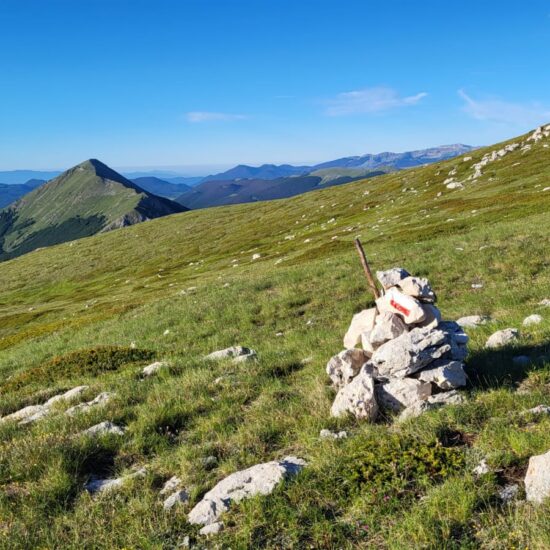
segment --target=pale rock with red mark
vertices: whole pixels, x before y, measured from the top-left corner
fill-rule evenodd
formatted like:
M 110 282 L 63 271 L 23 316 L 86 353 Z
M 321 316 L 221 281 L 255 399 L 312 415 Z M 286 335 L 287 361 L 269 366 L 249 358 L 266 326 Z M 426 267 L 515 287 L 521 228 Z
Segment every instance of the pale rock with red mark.
M 388 289 L 385 295 L 375 301 L 380 312 L 387 312 L 397 314 L 401 316 L 406 324 L 415 324 L 424 321 L 425 317 L 425 313 L 420 303 L 414 297 L 404 294 L 396 288 L 394 287 Z

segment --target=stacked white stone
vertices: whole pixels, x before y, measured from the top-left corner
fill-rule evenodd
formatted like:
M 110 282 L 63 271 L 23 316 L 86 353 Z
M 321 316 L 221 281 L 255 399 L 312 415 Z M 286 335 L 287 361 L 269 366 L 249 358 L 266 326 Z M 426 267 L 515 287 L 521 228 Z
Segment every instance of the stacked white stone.
M 435 305 L 437 299 L 427 279 L 412 276 L 403 268 L 395 268 L 377 273 L 377 277 L 384 289 L 384 295 L 376 300 L 376 308 L 364 310 L 354 316 L 344 339 L 345 350 L 332 358 L 327 365 L 327 372 L 337 390 L 337 394 L 331 410 L 332 416 L 341 416 L 350 413 L 359 418 L 374 420 L 380 409 L 400 412 L 402 418 L 415 416 L 430 408 L 462 401 L 462 396 L 457 392 L 458 388 L 466 385 L 466 375 L 464 371 L 464 361 L 467 355 L 468 337 L 457 323 L 450 321 L 442 321 L 441 313 Z

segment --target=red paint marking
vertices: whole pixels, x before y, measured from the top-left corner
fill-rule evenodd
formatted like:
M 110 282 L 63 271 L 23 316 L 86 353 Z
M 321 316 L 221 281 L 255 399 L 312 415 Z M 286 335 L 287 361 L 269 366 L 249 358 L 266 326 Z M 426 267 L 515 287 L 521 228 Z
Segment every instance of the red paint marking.
M 390 300 L 390 305 L 402 313 L 406 316 L 410 316 L 410 310 L 409 310 L 400 304 L 398 303 L 393 299 Z

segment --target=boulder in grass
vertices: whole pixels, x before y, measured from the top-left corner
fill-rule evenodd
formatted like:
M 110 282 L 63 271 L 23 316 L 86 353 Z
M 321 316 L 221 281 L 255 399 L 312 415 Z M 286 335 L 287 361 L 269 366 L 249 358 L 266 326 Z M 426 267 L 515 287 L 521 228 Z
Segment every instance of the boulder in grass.
M 441 358 L 451 351 L 451 346 L 448 342 L 447 334 L 443 331 L 423 328 L 414 328 L 409 332 L 403 334 L 397 338 L 386 343 L 376 350 L 369 362 L 377 369 L 379 376 L 389 378 L 402 378 L 420 370 L 434 361 Z
M 109 421 L 104 421 L 89 428 L 83 431 L 82 435 L 92 436 L 115 435 L 121 436 L 125 434 L 126 428 L 117 425 Z
M 523 321 L 523 326 L 527 326 L 539 324 L 541 323 L 543 319 L 541 315 L 537 314 L 533 314 L 526 317 Z
M 404 378 L 400 379 L 394 379 L 390 381 L 376 386 L 376 398 L 381 407 L 387 409 L 395 411 L 400 411 L 419 402 L 424 401 L 431 395 L 431 384 L 410 378 Z
M 526 500 L 539 504 L 543 502 L 546 498 L 550 497 L 550 450 L 544 454 L 530 457 L 528 468 L 525 479 Z
M 455 322 L 463 328 L 475 328 L 481 325 L 485 324 L 491 320 L 489 316 L 476 315 L 466 316 L 460 318 Z
M 404 294 L 414 297 L 424 302 L 433 303 L 436 301 L 436 296 L 427 279 L 410 276 L 399 281 L 398 286 Z
M 387 312 L 400 315 L 406 323 L 410 325 L 422 322 L 425 318 L 425 313 L 420 303 L 414 298 L 403 293 L 393 286 L 381 297 L 376 300 L 376 304 L 380 312 Z
M 331 408 L 331 416 L 338 417 L 344 416 L 349 413 L 360 419 L 371 421 L 375 420 L 378 413 L 378 407 L 375 395 L 374 380 L 367 368 L 363 368 L 359 374 L 348 384 L 342 387 L 338 392 Z
M 407 326 L 399 315 L 385 311 L 376 318 L 376 322 L 374 328 L 370 331 L 369 340 L 373 348 L 376 348 L 388 341 L 397 337 L 407 331 Z
M 512 344 L 519 338 L 519 333 L 517 329 L 513 328 L 509 328 L 500 330 L 492 334 L 487 341 L 485 347 L 491 349 L 507 346 Z
M 361 368 L 368 360 L 368 356 L 363 350 L 357 349 L 349 349 L 341 352 L 337 355 L 332 357 L 327 364 L 326 371 L 332 381 L 334 386 L 338 388 L 350 382 L 359 372 Z
M 143 368 L 142 372 L 143 376 L 148 377 L 153 375 L 156 374 L 163 369 L 168 367 L 168 363 L 163 361 L 159 361 L 151 364 Z
M 82 403 L 69 408 L 64 413 L 71 416 L 83 412 L 88 412 L 92 408 L 105 404 L 113 398 L 115 394 L 108 392 L 102 392 L 92 400 L 88 402 Z
M 182 483 L 182 481 L 179 477 L 175 476 L 173 476 L 168 480 L 166 481 L 164 485 L 159 494 L 161 495 L 165 495 L 173 493 Z
M 432 383 L 444 390 L 448 390 L 458 388 L 466 385 L 467 381 L 466 375 L 464 371 L 464 364 L 459 361 L 440 359 L 430 365 L 425 369 L 420 372 L 418 379 L 422 381 Z
M 221 515 L 229 509 L 232 503 L 237 503 L 245 499 L 260 495 L 269 495 L 284 479 L 294 476 L 299 473 L 306 464 L 305 460 L 292 456 L 287 456 L 283 460 L 264 463 L 234 473 L 225 478 L 204 495 L 203 499 L 192 509 L 188 516 L 189 523 L 206 526 L 217 523 Z
M 246 347 L 240 346 L 231 347 L 216 351 L 211 353 L 204 358 L 207 360 L 214 360 L 218 361 L 220 360 L 231 359 L 235 362 L 244 362 L 250 360 L 255 359 L 257 355 L 256 351 Z
M 396 267 L 389 270 L 383 271 L 377 271 L 376 276 L 379 281 L 384 289 L 388 289 L 399 284 L 400 280 L 401 281 L 410 275 L 404 268 Z
M 183 490 L 177 490 L 165 499 L 163 503 L 163 507 L 165 511 L 168 511 L 175 507 L 179 505 L 180 506 L 189 502 L 189 495 L 186 490 L 182 489 Z
M 105 479 L 95 478 L 91 479 L 85 486 L 85 488 L 88 492 L 93 494 L 98 493 L 105 493 L 122 487 L 130 480 L 135 478 L 144 477 L 146 474 L 146 468 L 141 468 L 141 469 L 131 474 L 130 474 L 116 478 L 109 478 Z
M 360 343 L 362 333 L 370 330 L 374 327 L 376 315 L 376 308 L 370 308 L 362 311 L 354 315 L 349 328 L 344 337 L 344 347 L 348 349 L 355 348 L 358 343 Z

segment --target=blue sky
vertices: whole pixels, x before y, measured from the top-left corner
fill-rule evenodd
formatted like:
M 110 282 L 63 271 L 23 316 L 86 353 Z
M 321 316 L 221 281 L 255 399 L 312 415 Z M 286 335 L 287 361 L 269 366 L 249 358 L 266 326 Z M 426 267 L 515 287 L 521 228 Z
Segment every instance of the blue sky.
M 213 166 L 269 162 L 307 163 L 355 154 L 388 150 L 401 151 L 448 143 L 489 144 L 518 134 L 550 119 L 550 3 L 546 1 L 466 1 L 187 0 L 1 0 L 0 9 L 0 169 L 33 168 L 48 169 L 65 168 L 92 156 L 118 168 L 186 166 L 185 173 L 202 172 Z

